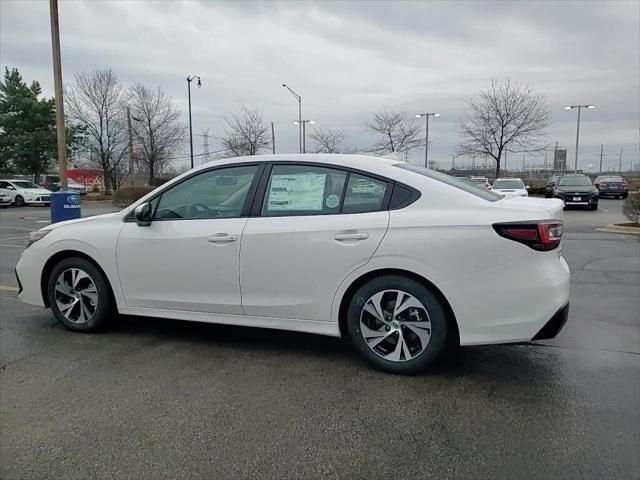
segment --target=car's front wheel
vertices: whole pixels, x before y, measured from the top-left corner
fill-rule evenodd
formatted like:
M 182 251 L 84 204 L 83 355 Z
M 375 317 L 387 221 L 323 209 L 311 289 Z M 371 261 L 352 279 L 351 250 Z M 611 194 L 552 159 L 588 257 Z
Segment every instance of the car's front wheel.
M 109 287 L 104 276 L 96 266 L 84 258 L 73 257 L 62 260 L 53 268 L 48 278 L 47 289 L 49 304 L 57 320 L 70 330 L 82 332 L 94 332 L 104 327 L 112 309 L 112 299 Z
M 396 275 L 386 275 L 371 280 L 358 289 L 351 301 L 347 315 L 348 328 L 354 346 L 373 365 L 389 372 L 401 374 L 414 374 L 427 368 L 442 354 L 446 347 L 449 331 L 445 308 L 434 293 L 416 280 Z
M 21 195 L 17 195 L 15 198 L 14 202 L 16 206 L 21 207 L 25 205 L 25 201 L 23 197 Z

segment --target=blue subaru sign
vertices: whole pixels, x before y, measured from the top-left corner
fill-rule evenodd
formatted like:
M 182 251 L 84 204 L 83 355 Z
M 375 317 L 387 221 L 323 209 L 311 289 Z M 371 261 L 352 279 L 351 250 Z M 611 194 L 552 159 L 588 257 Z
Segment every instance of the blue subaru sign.
M 51 193 L 51 223 L 55 223 L 67 220 L 76 219 L 81 217 L 81 202 L 80 195 L 75 192 L 65 191 L 59 191 Z

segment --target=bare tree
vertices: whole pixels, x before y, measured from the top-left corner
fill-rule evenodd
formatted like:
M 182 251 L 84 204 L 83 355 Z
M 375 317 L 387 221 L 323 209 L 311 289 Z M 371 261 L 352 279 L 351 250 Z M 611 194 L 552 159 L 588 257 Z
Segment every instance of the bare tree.
M 375 153 L 386 154 L 394 152 L 403 152 L 424 145 L 420 125 L 416 123 L 414 118 L 405 113 L 384 111 L 375 113 L 372 120 L 367 125 L 368 130 L 377 136 L 373 149 Z
M 333 129 L 314 129 L 313 133 L 309 136 L 315 141 L 315 153 L 344 153 L 346 149 L 344 144 L 346 136 L 342 131 Z
M 539 143 L 549 122 L 549 111 L 545 96 L 536 92 L 530 87 L 511 80 L 498 81 L 494 80 L 489 88 L 481 91 L 479 95 L 468 101 L 470 112 L 465 115 L 461 121 L 458 134 L 461 139 L 459 154 L 474 157 L 492 157 L 496 162 L 496 179 L 500 174 L 502 154 L 508 149 L 509 152 L 530 152 L 544 150 L 548 145 Z
M 130 97 L 133 136 L 136 142 L 137 160 L 141 168 L 149 174 L 149 186 L 154 186 L 156 175 L 162 172 L 169 164 L 172 155 L 183 146 L 187 138 L 187 128 L 181 121 L 180 111 L 174 106 L 171 99 L 159 88 L 154 91 L 137 82 L 131 90 Z
M 220 143 L 228 152 L 227 156 L 238 156 L 255 155 L 267 149 L 271 146 L 270 130 L 264 121 L 262 114 L 259 110 L 242 107 L 240 111 L 236 113 L 232 113 L 230 117 L 226 118 L 227 127 L 225 130 L 225 136 L 219 139 Z
M 68 88 L 65 96 L 67 112 L 72 121 L 80 127 L 84 133 L 83 146 L 88 153 L 88 158 L 102 169 L 106 194 L 110 193 L 113 185 L 114 175 L 116 171 L 126 154 L 127 138 L 126 124 L 124 116 L 126 97 L 126 93 L 117 76 L 111 69 L 97 69 L 89 73 L 77 73 L 73 82 Z

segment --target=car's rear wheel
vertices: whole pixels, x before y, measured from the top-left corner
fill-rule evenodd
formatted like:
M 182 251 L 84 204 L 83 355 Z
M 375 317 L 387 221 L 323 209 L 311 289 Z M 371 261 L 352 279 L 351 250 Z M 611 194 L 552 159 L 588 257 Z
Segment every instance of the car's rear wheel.
M 413 374 L 428 368 L 445 350 L 449 331 L 445 309 L 436 295 L 422 284 L 412 279 L 395 275 L 388 275 L 373 279 L 358 289 L 351 301 L 347 315 L 348 329 L 355 347 L 368 361 L 380 369 L 399 374 Z
M 21 195 L 17 195 L 15 198 L 14 202 L 16 206 L 21 207 L 25 205 L 25 203 L 24 199 Z
M 61 260 L 53 269 L 48 277 L 47 289 L 49 304 L 57 320 L 70 330 L 82 332 L 92 332 L 97 331 L 104 327 L 108 319 L 109 314 L 112 309 L 112 303 L 110 290 L 104 275 L 90 262 L 84 258 L 72 257 Z

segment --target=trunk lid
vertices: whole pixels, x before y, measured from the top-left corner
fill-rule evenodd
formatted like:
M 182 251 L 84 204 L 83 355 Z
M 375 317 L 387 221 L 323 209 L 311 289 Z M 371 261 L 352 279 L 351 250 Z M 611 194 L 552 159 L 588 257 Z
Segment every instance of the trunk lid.
M 503 199 L 495 203 L 501 207 L 517 209 L 518 210 L 528 210 L 534 212 L 546 211 L 550 219 L 563 220 L 563 214 L 564 202 L 559 199 L 550 199 L 530 197 L 512 196 L 508 196 Z

